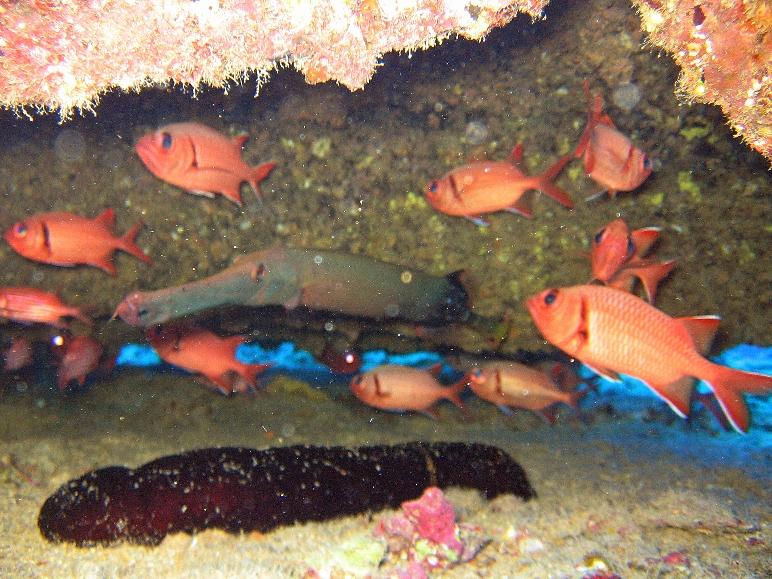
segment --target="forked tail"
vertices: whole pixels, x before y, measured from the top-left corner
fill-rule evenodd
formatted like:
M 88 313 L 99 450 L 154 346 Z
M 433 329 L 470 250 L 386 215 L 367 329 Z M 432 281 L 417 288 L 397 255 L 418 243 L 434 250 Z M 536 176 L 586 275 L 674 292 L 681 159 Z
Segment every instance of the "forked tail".
M 268 162 L 252 167 L 250 173 L 249 177 L 247 180 L 249 184 L 254 191 L 259 201 L 262 199 L 259 183 L 266 178 L 272 171 L 276 167 L 276 163 L 272 162 Z
M 572 159 L 571 155 L 564 155 L 545 171 L 537 177 L 538 183 L 535 188 L 552 198 L 565 207 L 571 209 L 575 206 L 569 194 L 558 186 L 554 184 L 554 181 L 567 163 Z
M 738 432 L 746 432 L 749 425 L 749 415 L 747 407 L 742 396 L 742 392 L 763 395 L 772 393 L 772 376 L 737 370 L 718 365 L 712 365 L 713 371 L 711 377 L 702 377 L 714 393 L 724 413 L 731 424 Z
M 120 239 L 120 243 L 119 248 L 124 251 L 136 257 L 146 263 L 152 265 L 152 259 L 136 244 L 135 240 L 143 223 L 138 221 L 134 226 L 125 233 Z

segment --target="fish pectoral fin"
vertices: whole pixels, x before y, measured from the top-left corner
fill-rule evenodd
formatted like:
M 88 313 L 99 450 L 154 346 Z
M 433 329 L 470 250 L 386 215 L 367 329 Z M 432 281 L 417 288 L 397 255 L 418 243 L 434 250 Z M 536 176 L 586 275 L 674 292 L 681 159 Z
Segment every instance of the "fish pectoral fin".
M 584 363 L 588 368 L 603 378 L 609 381 L 617 383 L 621 383 L 622 381 L 618 373 L 612 370 L 599 366 L 595 366 Z
M 669 405 L 673 411 L 677 413 L 680 417 L 685 418 L 689 415 L 691 396 L 694 384 L 694 379 L 690 376 L 686 375 L 668 384 L 661 385 L 657 385 L 644 382 L 655 394 Z

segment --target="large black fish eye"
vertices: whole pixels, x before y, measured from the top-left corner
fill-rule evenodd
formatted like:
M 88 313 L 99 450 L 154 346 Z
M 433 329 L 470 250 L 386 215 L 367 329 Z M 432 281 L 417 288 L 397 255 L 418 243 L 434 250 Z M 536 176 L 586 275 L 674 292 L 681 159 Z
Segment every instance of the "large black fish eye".
M 13 231 L 16 236 L 23 237 L 26 235 L 27 231 L 27 226 L 23 223 L 20 222 L 15 225 Z
M 558 290 L 553 289 L 549 291 L 548 292 L 544 298 L 544 303 L 547 305 L 552 305 L 555 301 L 557 298 Z
M 651 170 L 653 167 L 652 163 L 648 155 L 644 155 L 643 158 L 643 165 L 644 169 L 649 170 Z
M 428 188 L 429 192 L 434 193 L 436 193 L 438 189 L 438 182 L 436 181 L 432 181 Z
M 172 135 L 169 133 L 166 132 L 162 133 L 162 148 L 167 149 L 169 149 L 172 145 Z
M 600 244 L 602 240 L 604 234 L 607 228 L 603 228 L 597 232 L 594 237 L 594 240 L 595 244 Z
M 631 257 L 634 253 L 636 249 L 634 242 L 632 238 L 628 236 L 627 251 L 627 258 Z

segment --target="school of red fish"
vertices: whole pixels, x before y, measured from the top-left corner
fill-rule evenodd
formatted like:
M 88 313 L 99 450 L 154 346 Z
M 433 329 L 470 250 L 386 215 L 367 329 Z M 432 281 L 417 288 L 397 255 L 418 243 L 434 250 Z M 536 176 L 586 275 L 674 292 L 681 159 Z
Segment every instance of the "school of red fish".
M 733 370 L 705 359 L 720 319 L 714 316 L 672 318 L 654 306 L 658 284 L 676 267 L 676 260 L 657 261 L 650 256 L 662 230 L 654 226 L 631 230 L 623 219 L 616 219 L 592 235 L 590 259 L 591 278 L 584 285 L 545 289 L 527 300 L 526 306 L 543 337 L 572 360 L 580 361 L 603 377 L 618 381 L 620 373 L 641 380 L 679 416 L 688 417 L 697 379 L 708 384 L 727 422 L 739 432 L 747 432 L 751 421 L 742 393 L 768 394 L 772 388 L 771 376 Z M 588 104 L 587 123 L 573 152 L 558 159 L 538 175 L 527 175 L 522 167 L 523 149 L 518 143 L 506 161 L 475 161 L 453 169 L 426 185 L 424 192 L 428 204 L 445 215 L 463 217 L 482 227 L 489 225 L 482 216 L 504 210 L 532 219 L 531 191 L 540 191 L 567 209 L 574 208 L 570 195 L 553 182 L 573 159 L 581 159 L 587 176 L 603 188 L 594 197 L 635 190 L 652 174 L 652 161 L 604 113 L 601 95 L 592 96 L 587 82 L 583 85 Z M 579 389 L 580 381 L 568 363 L 552 361 L 530 366 L 503 359 L 487 359 L 458 368 L 464 377 L 447 387 L 439 381 L 440 367 L 420 369 L 389 364 L 358 374 L 360 361 L 355 349 L 339 353 L 327 347 L 320 358 L 334 371 L 351 375 L 350 392 L 368 406 L 389 411 L 416 411 L 436 418 L 436 404 L 444 398 L 466 412 L 460 395 L 466 389 L 509 414 L 516 408 L 531 410 L 552 424 L 559 404 L 574 408 L 590 388 Z M 246 182 L 260 199 L 259 185 L 277 165 L 272 161 L 251 167 L 241 157 L 247 135 L 228 137 L 207 126 L 192 121 L 166 125 L 140 139 L 134 149 L 151 174 L 190 193 L 212 198 L 220 195 L 241 206 L 241 185 Z M 115 276 L 113 254 L 119 249 L 152 266 L 152 261 L 135 242 L 142 225 L 137 223 L 121 236 L 114 236 L 115 211 L 110 207 L 94 218 L 63 212 L 38 213 L 8 227 L 3 239 L 21 256 L 45 264 L 67 267 L 89 265 Z M 0 317 L 23 324 L 48 324 L 60 330 L 53 342 L 60 391 L 112 370 L 113 360 L 94 336 L 72 334 L 69 319 L 92 325 L 87 309 L 63 303 L 55 293 L 24 287 L 0 287 Z M 198 376 L 207 385 L 226 395 L 256 390 L 267 365 L 242 363 L 235 358 L 236 348 L 246 340 L 243 336 L 223 337 L 191 323 L 171 322 L 148 327 L 145 337 L 164 361 Z M 290 308 L 300 305 L 347 312 L 338 282 L 324 281 L 299 286 L 295 278 L 275 269 L 289 266 L 278 260 L 233 269 L 241 276 L 219 276 L 233 286 L 262 283 L 261 299 L 248 304 L 278 303 Z M 35 345 L 23 336 L 14 336 L 3 352 L 4 371 L 19 372 L 35 363 Z M 425 277 L 426 287 L 439 287 L 437 301 L 446 310 L 415 310 L 423 317 L 451 310 L 457 276 L 446 279 Z M 145 315 L 139 294 L 131 294 L 115 311 L 126 321 Z M 645 300 L 634 294 L 639 281 Z M 157 292 L 174 297 L 174 288 Z M 332 263 L 342 258 L 331 254 L 326 257 Z M 368 311 L 363 303 L 354 312 Z

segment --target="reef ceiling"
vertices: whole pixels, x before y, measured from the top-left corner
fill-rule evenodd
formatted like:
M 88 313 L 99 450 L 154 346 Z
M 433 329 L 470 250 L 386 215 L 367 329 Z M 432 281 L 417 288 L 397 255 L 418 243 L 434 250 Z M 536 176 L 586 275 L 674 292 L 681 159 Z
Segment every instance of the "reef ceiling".
M 0 3 L 0 106 L 17 110 L 58 111 L 66 119 L 75 110 L 93 110 L 101 94 L 116 88 L 135 91 L 158 84 L 179 83 L 196 87 L 202 84 L 225 88 L 255 72 L 262 80 L 276 66 L 292 66 L 302 72 L 309 84 L 334 80 L 353 90 L 362 88 L 374 74 L 380 58 L 390 51 L 412 51 L 430 47 L 452 35 L 481 40 L 492 28 L 504 25 L 521 12 L 538 19 L 549 0 L 168 0 L 9 0 Z M 639 12 L 648 42 L 669 52 L 683 70 L 676 89 L 685 99 L 720 105 L 735 130 L 752 147 L 772 161 L 771 93 L 769 72 L 772 61 L 772 9 L 766 0 L 631 0 Z

